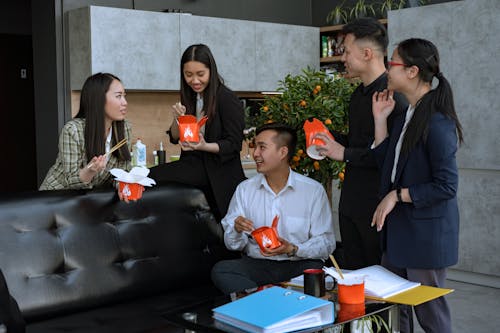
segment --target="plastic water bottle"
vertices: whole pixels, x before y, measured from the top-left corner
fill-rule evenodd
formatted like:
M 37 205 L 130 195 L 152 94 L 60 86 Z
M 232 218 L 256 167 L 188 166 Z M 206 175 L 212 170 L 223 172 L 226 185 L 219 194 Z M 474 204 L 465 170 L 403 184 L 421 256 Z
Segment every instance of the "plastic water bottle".
M 146 166 L 147 162 L 146 147 L 146 145 L 141 142 L 140 138 L 138 138 L 135 147 L 135 154 L 137 166 Z

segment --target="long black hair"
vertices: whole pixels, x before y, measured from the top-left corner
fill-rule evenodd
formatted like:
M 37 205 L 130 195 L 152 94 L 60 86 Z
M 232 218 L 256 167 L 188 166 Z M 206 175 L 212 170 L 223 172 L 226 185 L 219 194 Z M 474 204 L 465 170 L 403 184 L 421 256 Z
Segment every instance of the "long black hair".
M 106 140 L 104 136 L 105 130 L 105 114 L 106 94 L 113 80 L 121 81 L 118 77 L 109 73 L 97 73 L 87 78 L 82 88 L 80 99 L 80 108 L 75 118 L 81 118 L 85 119 L 85 128 L 84 132 L 85 146 L 85 151 L 88 162 L 95 156 L 101 155 L 105 153 L 105 148 Z M 112 131 L 111 146 L 113 146 L 125 137 L 125 126 L 124 119 L 120 121 L 113 121 L 112 125 L 113 127 Z M 112 153 L 118 160 L 130 160 L 130 153 L 128 149 L 128 145 L 123 145 L 121 148 Z
M 453 94 L 451 87 L 448 81 L 441 72 L 439 64 L 440 60 L 438 51 L 435 45 L 431 42 L 424 39 L 413 38 L 405 40 L 398 44 L 397 49 L 398 53 L 406 67 L 415 66 L 419 69 L 418 76 L 424 82 L 430 84 L 435 76 L 439 81 L 437 87 L 426 94 L 422 98 L 416 105 L 416 109 L 408 126 L 401 148 L 402 153 L 408 153 L 417 143 L 421 138 L 425 141 L 428 135 L 430 118 L 434 112 L 440 112 L 455 122 L 459 143 L 463 143 L 463 135 L 462 128 L 455 110 Z
M 183 75 L 184 64 L 190 61 L 196 61 L 204 64 L 210 71 L 209 83 L 208 84 L 203 92 L 203 101 L 204 109 L 209 120 L 214 118 L 216 110 L 216 97 L 219 87 L 225 83 L 218 73 L 215 60 L 208 46 L 201 44 L 195 44 L 188 47 L 184 52 L 181 58 L 180 68 L 181 88 L 181 102 L 186 108 L 186 113 L 194 115 L 196 114 L 196 93 L 187 83 Z

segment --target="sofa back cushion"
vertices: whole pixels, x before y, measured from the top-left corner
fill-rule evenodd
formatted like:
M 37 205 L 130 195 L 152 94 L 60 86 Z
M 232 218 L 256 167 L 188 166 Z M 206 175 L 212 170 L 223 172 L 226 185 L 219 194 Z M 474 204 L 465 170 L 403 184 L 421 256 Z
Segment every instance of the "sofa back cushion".
M 165 184 L 160 187 L 147 188 L 140 201 L 128 203 L 120 202 L 114 191 L 53 191 L 26 193 L 7 198 L 0 198 L 0 266 L 6 278 L 12 295 L 16 299 L 25 318 L 34 319 L 107 304 L 140 295 L 147 295 L 209 282 L 210 270 L 216 258 L 209 252 L 210 244 L 217 241 L 218 226 L 215 222 L 203 193 L 197 189 L 181 185 Z

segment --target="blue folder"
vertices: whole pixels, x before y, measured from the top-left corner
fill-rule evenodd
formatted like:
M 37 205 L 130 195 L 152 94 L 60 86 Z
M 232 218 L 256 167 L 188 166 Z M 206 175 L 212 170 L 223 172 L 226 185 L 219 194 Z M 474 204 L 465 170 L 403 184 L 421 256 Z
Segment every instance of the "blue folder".
M 334 319 L 334 308 L 332 302 L 280 287 L 271 287 L 213 309 L 215 319 L 248 332 L 269 333 L 280 332 L 289 332 L 333 323 Z

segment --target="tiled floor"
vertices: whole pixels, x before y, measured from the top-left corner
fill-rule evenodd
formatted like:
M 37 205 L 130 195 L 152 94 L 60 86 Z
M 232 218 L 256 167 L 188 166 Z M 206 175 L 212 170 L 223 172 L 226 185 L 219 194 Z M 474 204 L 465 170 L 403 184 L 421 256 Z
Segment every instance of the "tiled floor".
M 487 333 L 500 332 L 500 289 L 447 280 L 447 288 L 455 289 L 454 292 L 446 296 L 452 312 L 453 328 L 453 333 Z M 415 318 L 416 327 L 414 333 L 421 333 L 425 332 L 418 326 L 418 324 Z

